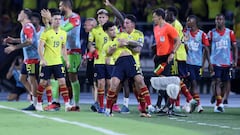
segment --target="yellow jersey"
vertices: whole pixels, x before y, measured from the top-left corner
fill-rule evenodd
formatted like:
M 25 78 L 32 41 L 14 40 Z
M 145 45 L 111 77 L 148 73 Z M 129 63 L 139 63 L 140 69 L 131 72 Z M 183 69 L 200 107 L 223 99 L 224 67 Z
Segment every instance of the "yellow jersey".
M 176 52 L 175 57 L 176 60 L 182 61 L 186 61 L 187 57 L 187 56 L 184 44 L 181 44 Z M 176 19 L 172 24 L 173 27 L 175 28 L 179 35 L 180 39 L 184 38 L 183 37 L 183 27 L 180 22 Z
M 136 41 L 142 44 L 144 44 L 144 34 L 140 31 L 135 29 L 129 34 L 125 32 L 122 33 L 122 37 L 126 39 Z M 141 63 L 140 65 L 140 53 L 138 53 L 132 52 L 132 54 L 135 60 L 137 67 L 140 67 Z
M 49 28 L 49 29 L 43 32 L 42 33 L 40 37 L 40 41 L 41 40 L 45 42 L 44 51 L 44 58 L 46 61 L 48 66 L 55 65 L 63 64 L 62 63 L 62 58 L 61 60 L 62 52 L 62 46 L 66 44 L 67 37 L 67 33 L 59 28 L 57 33 L 51 28 Z
M 94 60 L 94 64 L 105 64 L 105 60 L 104 55 L 102 52 L 104 51 L 102 51 L 104 44 L 106 44 L 109 39 L 107 33 L 104 32 L 102 27 L 103 26 L 99 25 L 98 26 L 92 29 L 89 34 L 88 40 L 91 42 L 95 42 L 95 47 L 97 50 L 99 54 L 98 59 L 96 59 Z
M 107 64 L 111 65 L 114 65 L 116 60 L 115 60 L 113 56 L 108 54 L 108 51 L 110 47 L 117 47 L 119 43 L 116 37 L 112 40 L 110 40 L 105 44 L 104 45 L 103 50 L 103 54 L 105 57 L 105 59 L 109 59 L 111 61 Z

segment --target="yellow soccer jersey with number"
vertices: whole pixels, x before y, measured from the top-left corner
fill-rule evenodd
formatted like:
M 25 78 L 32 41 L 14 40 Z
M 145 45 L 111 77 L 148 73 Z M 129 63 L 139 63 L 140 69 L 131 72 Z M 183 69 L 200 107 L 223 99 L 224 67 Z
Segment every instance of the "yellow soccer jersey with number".
M 58 33 L 57 33 L 51 28 L 42 33 L 40 37 L 40 40 L 45 42 L 44 51 L 44 58 L 46 61 L 48 66 L 55 65 L 63 64 L 62 63 L 62 58 L 61 60 L 62 52 L 62 45 L 65 45 L 66 43 L 67 37 L 67 33 L 59 28 Z
M 122 33 L 122 36 L 127 39 L 130 40 L 136 41 L 142 44 L 144 44 L 144 36 L 142 32 L 138 30 L 135 29 L 129 34 L 125 32 Z M 138 68 L 139 66 L 140 68 L 140 53 L 136 53 L 132 52 L 134 58 Z
M 103 54 L 101 53 L 103 48 L 104 44 L 106 44 L 109 39 L 108 40 L 108 36 L 107 33 L 104 32 L 101 25 L 96 26 L 98 27 L 93 28 L 89 34 L 88 40 L 91 42 L 95 42 L 95 47 L 98 51 L 99 55 L 97 60 L 96 58 L 94 61 L 94 64 L 105 64 L 105 59 Z
M 104 45 L 103 50 L 103 54 L 106 59 L 108 58 L 110 60 L 109 65 L 114 65 L 115 64 L 115 60 L 113 56 L 108 54 L 108 51 L 110 47 L 117 47 L 119 43 L 117 39 L 118 38 L 114 38 L 114 40 L 107 40 L 109 41 L 105 44 Z

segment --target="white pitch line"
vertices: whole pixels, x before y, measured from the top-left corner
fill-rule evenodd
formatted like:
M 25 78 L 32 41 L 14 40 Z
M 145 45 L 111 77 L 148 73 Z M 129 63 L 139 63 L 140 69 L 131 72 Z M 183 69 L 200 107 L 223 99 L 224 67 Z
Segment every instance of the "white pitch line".
M 216 127 L 224 129 L 225 129 L 240 130 L 240 127 L 232 127 L 223 125 L 213 124 L 205 123 L 194 121 L 187 120 L 183 119 L 175 118 L 168 118 L 171 120 L 175 120 L 179 122 L 194 123 L 198 124 L 196 125 L 207 126 Z
M 50 117 L 42 115 L 36 114 L 32 112 L 28 111 L 25 111 L 9 107 L 0 105 L 0 108 L 10 110 L 24 113 L 30 116 L 43 119 L 43 118 L 51 120 L 58 122 L 63 123 L 74 125 L 85 128 L 97 131 L 103 133 L 107 135 L 124 135 L 126 134 L 121 134 L 110 130 L 99 127 L 93 126 L 83 123 L 75 121 L 71 121 L 65 120 L 61 118 L 55 117 Z

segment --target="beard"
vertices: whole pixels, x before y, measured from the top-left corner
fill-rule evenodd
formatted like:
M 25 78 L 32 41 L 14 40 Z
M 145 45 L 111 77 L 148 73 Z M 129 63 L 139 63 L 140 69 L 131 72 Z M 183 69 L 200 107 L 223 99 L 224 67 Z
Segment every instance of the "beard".
M 66 12 L 67 11 L 62 10 L 64 11 L 61 11 L 61 15 L 64 16 Z

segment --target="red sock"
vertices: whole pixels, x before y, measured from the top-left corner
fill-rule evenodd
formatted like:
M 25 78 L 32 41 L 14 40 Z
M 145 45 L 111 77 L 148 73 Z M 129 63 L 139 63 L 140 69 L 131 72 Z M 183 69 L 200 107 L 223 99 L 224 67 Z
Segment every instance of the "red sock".
M 146 109 L 145 111 L 146 107 L 146 103 L 144 98 L 143 95 L 139 94 L 138 98 L 139 100 L 140 105 L 142 109 L 141 111 L 142 113 L 146 113 Z
M 37 93 L 37 100 L 39 103 L 42 102 L 42 97 L 45 87 L 43 85 L 39 84 L 38 86 Z
M 60 85 L 59 88 L 60 94 L 62 95 L 64 102 L 65 103 L 69 102 L 69 93 L 67 88 L 65 84 L 64 85 Z
M 175 101 L 175 106 L 180 106 L 180 94 L 178 94 L 177 99 Z
M 142 94 L 144 98 L 147 104 L 147 105 L 151 105 L 151 100 L 148 88 L 146 86 L 140 89 L 141 93 L 141 96 Z
M 135 86 L 133 86 L 133 92 L 138 102 L 140 102 L 139 99 L 139 95 L 137 90 Z
M 52 101 L 52 89 L 51 91 L 52 87 L 51 86 L 47 86 L 46 88 L 46 92 L 48 104 L 49 103 L 53 102 Z
M 108 90 L 107 97 L 107 101 L 106 108 L 111 109 L 113 104 L 113 99 L 115 98 L 116 94 L 116 92 L 111 90 Z
M 222 97 L 220 96 L 216 96 L 216 102 L 217 100 L 216 106 L 219 106 L 222 102 Z
M 186 98 L 186 100 L 188 103 L 191 99 L 192 100 L 193 97 L 192 96 L 184 83 L 181 81 L 180 85 L 181 87 L 181 91 Z
M 199 94 L 195 93 L 193 97 L 197 102 L 199 106 L 200 103 L 200 98 Z
M 98 89 L 98 100 L 100 107 L 100 108 L 104 108 L 104 90 Z

